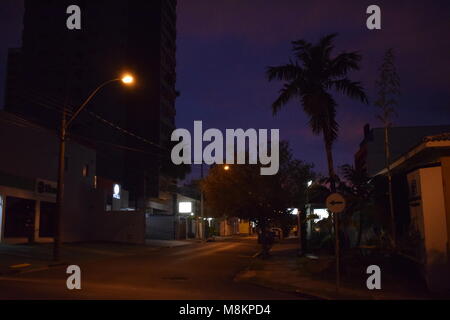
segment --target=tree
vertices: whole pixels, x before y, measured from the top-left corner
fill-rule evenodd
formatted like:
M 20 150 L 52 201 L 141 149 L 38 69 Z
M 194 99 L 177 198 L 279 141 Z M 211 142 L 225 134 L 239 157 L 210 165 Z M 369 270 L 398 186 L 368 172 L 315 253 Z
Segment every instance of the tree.
M 346 212 L 350 217 L 357 213 L 359 217 L 358 233 L 356 246 L 360 246 L 362 234 L 367 218 L 368 212 L 373 208 L 373 192 L 374 186 L 370 183 L 370 179 L 367 175 L 366 171 L 361 169 L 356 169 L 352 166 L 347 164 L 340 167 L 341 172 L 344 179 L 340 184 L 338 189 L 344 194 L 348 202 Z
M 204 193 L 206 206 L 210 216 L 220 217 L 222 216 L 237 217 L 254 221 L 260 230 L 263 257 L 267 255 L 270 248 L 269 233 L 270 226 L 284 218 L 288 209 L 299 203 L 297 196 L 312 176 L 311 166 L 293 158 L 291 150 L 286 142 L 280 142 L 280 169 L 276 175 L 260 175 L 260 165 L 245 164 L 235 165 L 228 165 L 229 169 L 225 170 L 225 165 L 215 165 L 209 170 L 208 175 L 201 183 L 201 187 Z
M 398 98 L 400 94 L 400 79 L 396 71 L 394 50 L 391 48 L 386 51 L 379 71 L 379 77 L 375 84 L 376 86 L 378 96 L 374 106 L 378 107 L 380 112 L 376 117 L 383 123 L 384 129 L 385 164 L 387 169 L 388 185 L 389 203 L 391 222 L 391 244 L 394 249 L 396 248 L 396 229 L 394 208 L 392 190 L 392 177 L 390 168 L 391 164 L 391 156 L 389 134 L 389 130 L 392 125 L 392 119 L 396 114 L 395 107 L 398 106 Z
M 337 104 L 330 91 L 334 90 L 354 99 L 358 99 L 364 103 L 369 102 L 360 83 L 349 79 L 347 74 L 354 70 L 359 70 L 361 55 L 356 52 L 344 52 L 332 58 L 334 46 L 333 41 L 338 34 L 331 34 L 322 38 L 316 45 L 304 40 L 292 41 L 295 59 L 284 65 L 273 67 L 268 67 L 267 74 L 269 81 L 276 80 L 285 82 L 279 96 L 272 105 L 272 110 L 275 114 L 290 101 L 297 99 L 301 102 L 304 111 L 309 118 L 309 124 L 314 134 L 323 134 L 327 159 L 331 191 L 335 193 L 335 180 L 336 176 L 333 163 L 332 146 L 337 137 L 339 127 L 336 121 L 336 110 Z

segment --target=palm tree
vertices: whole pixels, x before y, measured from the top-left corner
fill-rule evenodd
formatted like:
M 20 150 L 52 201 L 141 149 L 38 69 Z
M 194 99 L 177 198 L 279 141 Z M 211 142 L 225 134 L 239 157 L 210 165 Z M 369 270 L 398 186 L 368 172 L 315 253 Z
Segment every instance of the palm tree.
M 359 69 L 361 55 L 357 52 L 344 52 L 334 57 L 331 56 L 334 46 L 333 41 L 337 34 L 331 34 L 322 38 L 316 45 L 304 40 L 292 41 L 295 59 L 282 66 L 268 67 L 267 74 L 269 81 L 276 80 L 285 82 L 279 96 L 272 105 L 274 115 L 284 106 L 293 99 L 299 99 L 305 112 L 309 118 L 309 123 L 314 134 L 323 134 L 326 152 L 331 192 L 336 192 L 335 181 L 336 176 L 333 163 L 332 146 L 337 137 L 339 126 L 336 120 L 336 110 L 337 104 L 331 93 L 334 90 L 354 99 L 358 99 L 367 104 L 368 100 L 360 82 L 353 81 L 348 78 L 348 72 Z

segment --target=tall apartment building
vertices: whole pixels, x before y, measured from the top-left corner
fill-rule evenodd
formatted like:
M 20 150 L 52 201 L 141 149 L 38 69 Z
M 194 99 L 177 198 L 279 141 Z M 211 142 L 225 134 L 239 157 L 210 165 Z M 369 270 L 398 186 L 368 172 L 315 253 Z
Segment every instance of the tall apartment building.
M 75 138 L 90 142 L 97 151 L 97 174 L 107 179 L 123 182 L 124 189 L 130 190 L 130 198 L 140 203 L 145 198 L 158 196 L 160 169 L 163 161 L 170 161 L 164 150 L 168 148 L 171 133 L 175 126 L 176 36 L 176 0 L 41 0 L 25 0 L 25 9 L 22 48 L 9 51 L 8 79 L 5 103 L 6 110 L 51 128 L 58 128 L 61 121 L 61 110 L 65 105 L 70 111 L 80 105 L 96 87 L 105 81 L 119 77 L 124 72 L 131 72 L 136 77 L 136 85 L 127 89 L 118 82 L 109 84 L 99 92 L 73 124 L 70 133 Z M 81 9 L 81 30 L 69 30 L 65 24 L 69 15 L 66 11 L 69 5 L 78 5 Z

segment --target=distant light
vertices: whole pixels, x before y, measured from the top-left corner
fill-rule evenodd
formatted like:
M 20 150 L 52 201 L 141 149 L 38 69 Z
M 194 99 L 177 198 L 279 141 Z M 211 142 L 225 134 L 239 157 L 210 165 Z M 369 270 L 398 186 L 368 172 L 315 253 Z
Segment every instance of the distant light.
M 179 202 L 179 213 L 192 213 L 192 202 Z
M 224 170 L 228 171 L 230 168 L 230 166 L 229 165 L 225 165 L 224 168 Z
M 119 184 L 115 184 L 113 188 L 113 198 L 120 200 L 121 199 L 120 194 L 121 189 Z
M 316 222 L 325 219 L 329 217 L 329 213 L 327 209 L 315 209 L 314 208 L 313 213 L 318 216 L 318 218 L 314 220 Z
M 313 183 L 313 182 L 311 179 L 309 182 L 308 180 L 307 186 L 310 187 Z
M 126 75 L 124 75 L 121 80 L 123 83 L 129 85 L 129 84 L 133 84 L 134 82 L 134 77 L 128 74 Z
M 190 215 L 193 216 L 194 216 L 194 213 L 192 211 Z
M 291 208 L 287 210 L 290 210 L 290 214 L 293 215 L 298 215 L 298 211 L 299 212 L 297 208 Z

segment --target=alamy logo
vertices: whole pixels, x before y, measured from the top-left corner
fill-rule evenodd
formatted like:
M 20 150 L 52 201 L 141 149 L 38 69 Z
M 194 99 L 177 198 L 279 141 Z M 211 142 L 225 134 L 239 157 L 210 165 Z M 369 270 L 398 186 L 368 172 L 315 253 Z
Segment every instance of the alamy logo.
M 369 30 L 380 30 L 381 28 L 381 10 L 379 6 L 377 5 L 371 5 L 367 8 L 366 13 L 371 15 L 367 18 L 367 20 L 366 25 Z
M 216 164 L 245 164 L 248 156 L 248 164 L 258 164 L 258 160 L 262 166 L 260 170 L 261 175 L 274 175 L 278 173 L 279 167 L 279 129 L 270 129 L 270 138 L 268 129 L 254 130 L 256 129 L 249 129 L 245 131 L 242 129 L 226 129 L 225 138 L 220 130 L 212 128 L 207 130 L 203 133 L 202 121 L 194 121 L 194 150 L 193 154 L 194 164 L 202 164 L 203 162 L 209 165 Z M 172 162 L 176 165 L 185 164 L 192 164 L 192 142 L 191 133 L 185 129 L 176 129 L 172 134 L 171 141 L 179 141 L 172 150 L 171 155 Z M 203 142 L 211 142 L 206 146 L 203 151 Z M 226 144 L 226 154 L 224 159 L 224 141 Z M 248 141 L 248 149 L 245 142 Z
M 373 290 L 375 289 L 380 290 L 381 288 L 381 270 L 379 266 L 375 265 L 371 265 L 367 268 L 366 272 L 367 274 L 371 274 L 367 280 L 366 285 L 369 290 Z
M 66 13 L 71 15 L 67 18 L 66 25 L 69 30 L 81 30 L 81 10 L 79 6 L 75 5 L 69 5 L 71 6 L 67 7 Z
M 75 265 L 71 265 L 67 267 L 66 273 L 71 275 L 67 278 L 66 285 L 69 290 L 75 290 L 73 289 L 81 290 L 81 269 L 79 266 Z

